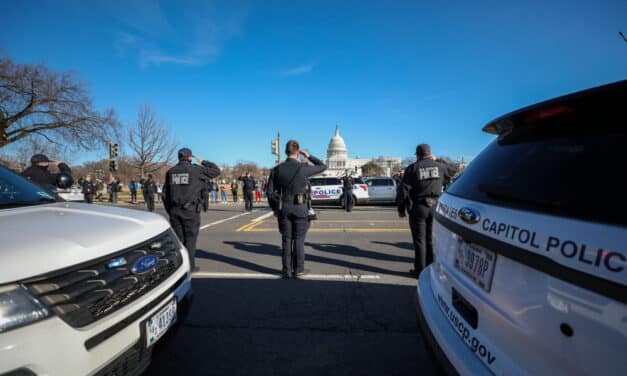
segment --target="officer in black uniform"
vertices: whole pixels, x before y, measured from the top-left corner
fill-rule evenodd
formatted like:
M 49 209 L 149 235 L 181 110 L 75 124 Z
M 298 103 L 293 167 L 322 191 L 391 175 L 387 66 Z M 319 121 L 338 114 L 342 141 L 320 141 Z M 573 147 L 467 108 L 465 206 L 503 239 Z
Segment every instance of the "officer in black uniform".
M 86 175 L 85 179 L 81 181 L 79 181 L 79 183 L 82 189 L 82 194 L 83 192 L 85 202 L 89 204 L 93 203 L 93 200 L 95 195 L 97 191 L 97 187 L 95 183 L 93 181 L 91 177 L 91 175 L 87 174 L 89 175 Z
M 415 250 L 414 269 L 410 269 L 410 274 L 417 276 L 428 265 L 433 261 L 433 250 L 432 235 L 433 213 L 437 199 L 443 191 L 443 181 L 454 174 L 454 168 L 441 161 L 435 159 L 431 153 L 430 145 L 424 144 L 419 144 L 416 149 L 417 162 L 407 167 L 404 172 L 397 198 L 398 213 L 400 217 L 405 217 L 406 210 L 409 214 L 409 221 Z
M 343 192 L 343 203 L 342 203 L 344 207 L 347 212 L 351 212 L 354 204 L 353 195 L 354 182 L 352 177 L 349 174 L 347 169 L 346 174 L 343 178 L 342 176 Z
M 216 164 L 194 157 L 201 165 L 192 165 L 192 151 L 187 148 L 183 148 L 178 151 L 179 163 L 167 171 L 163 191 L 163 200 L 164 206 L 170 218 L 170 223 L 175 232 L 188 251 L 192 271 L 198 270 L 195 266 L 195 260 L 196 244 L 200 223 L 201 190 L 206 187 L 210 179 L 216 177 L 220 174 L 220 170 Z
M 245 203 L 245 207 L 246 211 L 253 211 L 253 192 L 256 186 L 256 182 L 249 172 L 246 172 L 245 176 L 241 176 L 237 179 L 243 182 L 243 191 Z
M 157 192 L 157 188 L 153 178 L 152 174 L 149 174 L 147 179 L 142 180 L 142 191 L 144 192 L 145 202 L 146 202 L 148 211 L 154 212 L 155 208 L 155 195 Z
M 282 274 L 284 278 L 298 277 L 305 274 L 304 263 L 304 243 L 309 224 L 307 199 L 308 193 L 308 185 L 307 178 L 326 170 L 327 166 L 320 160 L 304 151 L 301 151 L 298 142 L 294 140 L 289 140 L 286 146 L 287 160 L 272 169 L 269 177 L 267 189 L 267 198 L 278 203 L 271 203 L 278 219 L 279 230 L 282 236 Z M 303 156 L 314 164 L 310 165 L 298 161 L 299 154 Z
M 36 184 L 46 189 L 57 184 L 57 179 L 59 174 L 66 174 L 71 176 L 71 170 L 68 165 L 60 161 L 52 161 L 48 159 L 48 157 L 42 154 L 34 154 L 31 159 L 31 166 L 24 170 L 21 175 Z M 54 174 L 49 171 L 50 162 L 57 166 L 60 172 L 58 174 Z

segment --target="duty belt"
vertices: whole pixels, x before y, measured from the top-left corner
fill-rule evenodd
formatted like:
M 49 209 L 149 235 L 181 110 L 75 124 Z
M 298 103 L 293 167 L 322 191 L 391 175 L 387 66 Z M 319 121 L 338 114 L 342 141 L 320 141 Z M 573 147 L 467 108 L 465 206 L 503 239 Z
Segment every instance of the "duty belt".
M 283 202 L 287 202 L 297 204 L 302 204 L 306 202 L 307 200 L 307 194 L 305 193 L 298 193 L 300 194 L 290 195 L 285 195 L 282 199 Z

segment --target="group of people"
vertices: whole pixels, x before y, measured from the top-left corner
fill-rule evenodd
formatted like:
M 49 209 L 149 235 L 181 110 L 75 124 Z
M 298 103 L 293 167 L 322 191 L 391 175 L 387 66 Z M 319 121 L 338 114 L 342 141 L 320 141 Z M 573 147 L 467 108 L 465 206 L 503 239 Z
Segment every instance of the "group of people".
M 321 160 L 300 149 L 299 143 L 293 139 L 286 143 L 286 160 L 272 169 L 265 190 L 268 202 L 277 219 L 282 241 L 282 277 L 287 278 L 297 278 L 307 273 L 304 264 L 305 257 L 304 242 L 310 223 L 310 196 L 309 177 L 323 172 L 327 167 Z M 454 175 L 455 168 L 433 157 L 429 144 L 419 144 L 416 149 L 417 161 L 405 169 L 404 173 L 398 176 L 397 207 L 400 218 L 408 215 L 415 253 L 414 266 L 410 273 L 416 276 L 433 261 L 433 217 L 437 199 L 442 192 L 444 183 Z M 203 193 L 213 186 L 216 177 L 220 175 L 220 168 L 215 164 L 194 156 L 188 147 L 178 151 L 178 164 L 167 171 L 163 188 L 163 203 L 173 229 L 188 251 L 192 270 L 197 270 L 195 263 L 196 244 L 200 225 L 200 214 L 203 201 Z M 70 167 L 62 162 L 49 160 L 45 155 L 37 154 L 32 157 L 30 166 L 21 174 L 41 186 L 54 185 L 59 177 L 49 171 L 50 164 L 57 166 L 61 174 L 71 175 Z M 159 190 L 151 174 L 145 179 L 129 182 L 132 203 L 137 201 L 137 191 L 140 185 L 149 211 L 154 211 L 154 198 Z M 259 186 L 249 172 L 230 183 L 235 202 L 237 198 L 238 180 L 242 184 L 246 211 L 253 211 L 253 194 Z M 344 206 L 348 212 L 352 210 L 352 200 L 353 179 L 348 173 L 342 178 L 344 189 Z M 97 188 L 89 174 L 81 182 L 86 202 L 92 202 Z M 117 188 L 121 186 L 119 180 L 111 176 L 109 183 Z M 200 164 L 191 164 L 194 158 Z M 298 160 L 301 155 L 305 162 Z M 227 190 L 223 183 L 222 191 Z

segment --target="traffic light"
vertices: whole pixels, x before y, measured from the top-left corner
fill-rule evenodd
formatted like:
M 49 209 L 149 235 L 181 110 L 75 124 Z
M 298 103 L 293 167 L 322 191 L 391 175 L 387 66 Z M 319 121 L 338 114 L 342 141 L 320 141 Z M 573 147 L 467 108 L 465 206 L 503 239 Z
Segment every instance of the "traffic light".
M 115 160 L 111 160 L 109 163 L 109 170 L 113 172 L 117 171 L 117 161 Z
M 118 155 L 118 144 L 116 143 L 117 144 L 110 143 L 109 145 L 109 149 L 110 159 L 113 159 L 117 157 Z
M 275 155 L 279 156 L 280 154 L 279 141 L 277 140 L 272 140 L 271 145 L 272 143 L 272 154 Z

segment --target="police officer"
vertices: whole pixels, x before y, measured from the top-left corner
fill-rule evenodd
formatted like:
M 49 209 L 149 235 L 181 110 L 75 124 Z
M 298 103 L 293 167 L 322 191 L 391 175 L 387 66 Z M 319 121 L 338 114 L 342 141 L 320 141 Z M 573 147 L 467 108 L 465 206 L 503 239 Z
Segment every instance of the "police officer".
M 200 223 L 201 190 L 206 187 L 210 179 L 218 176 L 220 171 L 217 165 L 197 157 L 193 157 L 202 165 L 192 165 L 192 151 L 187 148 L 183 148 L 178 151 L 179 163 L 167 171 L 163 191 L 163 201 L 165 209 L 169 216 L 171 226 L 188 251 L 192 271 L 198 270 L 195 266 L 195 260 L 196 244 Z
M 60 161 L 50 161 L 47 156 L 43 154 L 34 154 L 31 159 L 31 166 L 24 170 L 21 175 L 36 184 L 47 189 L 57 184 L 57 179 L 59 174 L 66 174 L 71 176 L 71 170 L 68 165 Z M 49 171 L 50 162 L 57 166 L 60 172 L 58 174 L 54 174 Z
M 347 212 L 351 212 L 354 204 L 353 197 L 353 191 L 354 183 L 353 179 L 350 175 L 347 169 L 346 174 L 343 178 L 342 176 L 343 192 L 343 203 L 344 207 Z
M 85 202 L 89 204 L 93 203 L 93 200 L 95 195 L 97 191 L 97 186 L 93 181 L 90 174 L 88 174 L 83 180 L 79 182 L 79 183 L 82 188 L 82 194 L 83 192 Z
M 256 184 L 255 179 L 251 176 L 250 172 L 246 172 L 245 176 L 241 176 L 237 179 L 243 182 L 243 190 L 245 205 L 245 211 L 252 211 L 253 207 L 253 191 L 255 190 Z
M 272 205 L 278 218 L 279 229 L 282 236 L 282 272 L 283 278 L 299 277 L 305 274 L 304 263 L 304 243 L 309 224 L 307 199 L 308 194 L 307 181 L 308 177 L 322 172 L 328 167 L 320 160 L 304 151 L 300 150 L 299 143 L 293 139 L 286 143 L 286 152 L 288 159 L 272 169 L 270 175 L 267 188 L 267 195 L 270 200 L 275 201 L 275 197 L 281 202 Z M 298 161 L 299 154 L 308 159 L 314 165 L 309 165 Z
M 430 145 L 424 144 L 419 144 L 416 149 L 417 162 L 409 166 L 405 169 L 397 199 L 398 212 L 400 217 L 405 217 L 406 210 L 409 214 L 409 220 L 415 251 L 414 268 L 410 270 L 410 274 L 417 276 L 428 265 L 433 261 L 432 227 L 434 206 L 443 190 L 443 181 L 454 174 L 454 169 L 442 161 L 436 160 L 431 153 Z
M 157 192 L 157 188 L 153 178 L 152 174 L 149 174 L 147 179 L 142 180 L 142 191 L 144 192 L 145 202 L 146 202 L 148 211 L 154 212 L 155 208 L 155 195 Z

